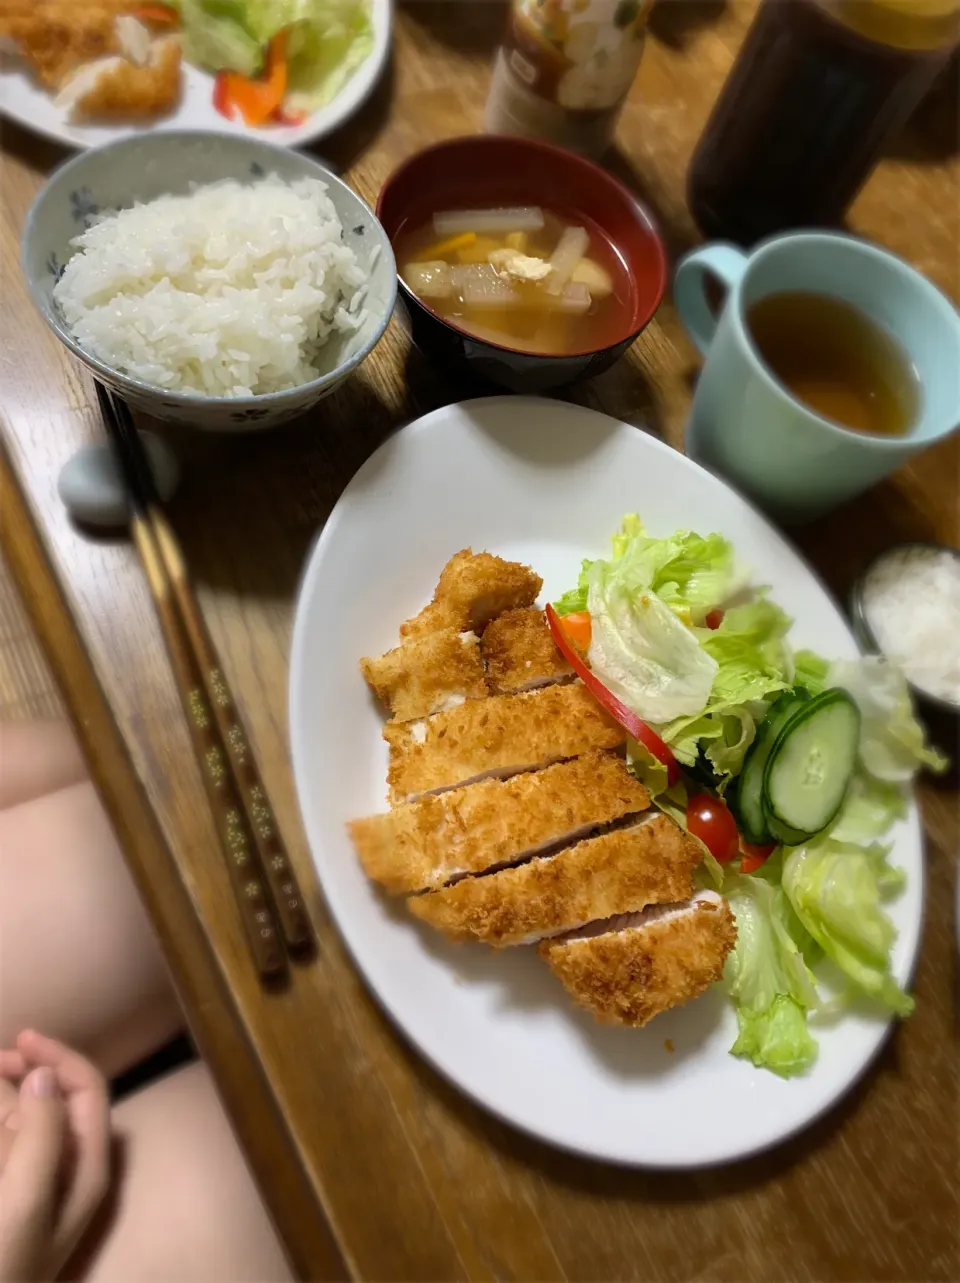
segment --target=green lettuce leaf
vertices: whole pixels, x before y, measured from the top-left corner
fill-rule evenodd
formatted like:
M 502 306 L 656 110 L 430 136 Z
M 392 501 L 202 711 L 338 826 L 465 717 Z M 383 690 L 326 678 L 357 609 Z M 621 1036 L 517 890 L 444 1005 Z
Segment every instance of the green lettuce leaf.
M 754 602 L 728 610 L 718 630 L 696 629 L 702 648 L 718 665 L 705 710 L 693 717 L 679 718 L 657 730 L 683 765 L 692 765 L 701 747 L 714 771 L 720 778 L 719 790 L 722 794 L 731 778 L 739 773 L 745 755 L 755 737 L 757 724 L 766 716 L 772 697 L 793 684 L 793 658 L 786 637 L 792 621 L 779 607 L 762 597 Z
M 230 69 L 251 77 L 261 73 L 267 42 L 281 30 L 288 30 L 287 59 L 288 90 L 284 106 L 291 111 L 311 111 L 331 100 L 372 50 L 373 42 L 370 0 L 175 0 L 182 19 L 184 53 L 189 61 L 212 71 Z
M 888 864 L 885 849 L 877 844 L 866 848 L 825 835 L 788 851 L 783 862 L 783 890 L 804 928 L 861 992 L 903 1017 L 913 1010 L 913 1000 L 899 986 L 890 973 L 890 954 L 897 932 L 881 905 L 881 900 L 902 884 L 902 873 Z
M 783 893 L 773 879 L 733 874 L 724 879 L 723 892 L 737 921 L 737 943 L 725 966 L 724 983 L 736 1009 L 740 1034 L 730 1051 L 787 1078 L 803 1072 L 813 1064 L 818 1048 L 808 1029 L 806 1012 L 819 1004 L 816 989 L 803 956 L 791 932 Z
M 858 769 L 851 781 L 841 812 L 831 827 L 829 837 L 841 842 L 856 844 L 868 844 L 883 836 L 897 819 L 903 818 L 907 812 L 907 798 L 901 787 L 875 778 Z
M 566 592 L 553 604 L 558 615 L 562 616 L 587 610 L 588 582 L 590 568 L 593 562 L 585 558 L 581 565 L 581 570 L 577 587 Z
M 718 664 L 703 649 L 692 629 L 686 626 L 642 578 L 649 569 L 629 560 L 629 552 L 618 562 L 595 561 L 588 572 L 588 608 L 591 614 L 592 632 L 589 656 L 591 666 L 599 678 L 622 702 L 648 723 L 660 724 L 682 716 L 697 714 L 706 706 Z
M 299 21 L 292 29 L 289 48 L 287 108 L 293 111 L 311 111 L 323 106 L 333 99 L 357 69 L 372 53 L 374 41 L 369 0 L 350 0 L 337 4 L 313 4 L 317 14 L 312 20 Z
M 811 695 L 816 696 L 828 688 L 827 678 L 829 669 L 829 662 L 809 650 L 801 650 L 796 652 L 794 658 L 795 670 L 794 679 L 795 685 L 803 687 L 809 691 Z
M 183 55 L 191 63 L 215 72 L 225 69 L 233 70 L 250 77 L 258 75 L 262 68 L 265 45 L 245 26 L 246 6 L 241 0 L 178 0 L 177 7 L 181 15 Z
M 731 1049 L 731 1054 L 751 1061 L 756 1067 L 768 1069 L 782 1077 L 794 1077 L 807 1071 L 815 1061 L 818 1050 L 817 1043 L 808 1030 L 806 1010 L 788 995 L 780 993 L 775 996 L 771 1005 L 760 1013 L 737 1008 L 739 1034 Z
M 827 685 L 843 687 L 856 702 L 861 714 L 860 759 L 865 769 L 877 779 L 894 783 L 908 782 L 922 765 L 941 772 L 948 762 L 938 751 L 926 745 L 923 728 L 914 716 L 909 689 L 901 671 L 894 665 L 877 656 L 866 656 L 854 661 L 836 661 L 830 667 Z

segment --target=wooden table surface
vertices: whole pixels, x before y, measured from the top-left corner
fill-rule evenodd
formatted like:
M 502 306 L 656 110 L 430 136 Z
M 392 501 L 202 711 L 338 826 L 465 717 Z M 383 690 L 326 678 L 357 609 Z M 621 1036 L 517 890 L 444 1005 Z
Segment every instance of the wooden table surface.
M 957 1279 L 960 1275 L 953 895 L 958 837 L 956 779 L 920 785 L 927 840 L 927 918 L 916 983 L 917 1013 L 892 1039 L 861 1083 L 829 1115 L 774 1152 L 719 1170 L 680 1175 L 618 1170 L 555 1152 L 485 1115 L 438 1077 L 400 1038 L 364 990 L 325 911 L 297 815 L 287 749 L 286 680 L 295 587 L 309 547 L 351 474 L 387 433 L 430 408 L 483 391 L 448 381 L 411 350 L 395 323 L 356 377 L 322 406 L 315 424 L 241 440 L 176 434 L 186 476 L 173 510 L 212 633 L 246 717 L 323 943 L 318 960 L 278 993 L 265 994 L 255 982 L 214 847 L 214 835 L 144 580 L 127 542 L 82 538 L 69 524 L 55 494 L 58 469 L 78 445 L 98 436 L 89 381 L 34 314 L 16 266 L 18 234 L 32 196 L 62 152 L 11 127 L 3 135 L 2 530 L 5 548 L 78 725 L 94 772 L 166 947 L 196 1039 L 213 1069 L 295 1265 L 304 1276 L 382 1279 Z M 322 149 L 371 202 L 392 166 L 427 141 L 477 128 L 503 12 L 495 3 L 415 4 L 399 10 L 393 66 L 370 105 Z M 624 116 L 613 167 L 654 206 L 675 255 L 697 239 L 682 196 L 685 165 L 754 5 L 689 0 L 658 5 L 641 72 Z M 851 226 L 909 258 L 955 298 L 959 292 L 960 174 L 956 157 L 955 82 L 946 81 L 894 146 L 855 205 Z M 798 542 L 839 595 L 872 552 L 907 537 L 958 542 L 957 489 L 960 442 L 955 436 L 853 504 L 798 535 Z M 571 397 L 648 428 L 679 448 L 697 362 L 668 301 L 627 359 Z

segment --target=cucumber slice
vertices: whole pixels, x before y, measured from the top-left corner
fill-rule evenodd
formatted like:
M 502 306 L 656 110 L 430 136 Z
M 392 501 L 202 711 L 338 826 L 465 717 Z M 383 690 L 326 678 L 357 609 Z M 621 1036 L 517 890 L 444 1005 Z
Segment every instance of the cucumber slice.
M 770 839 L 768 821 L 763 809 L 763 779 L 768 758 L 778 736 L 786 725 L 811 698 L 808 692 L 799 688 L 796 692 L 785 692 L 774 702 L 759 726 L 753 743 L 747 752 L 738 781 L 734 806 L 743 836 L 749 843 L 766 844 Z
M 833 821 L 841 806 L 854 769 L 859 744 L 860 716 L 855 703 L 845 691 L 835 688 L 800 706 L 799 710 L 780 730 L 765 765 L 762 788 L 763 808 L 771 831 L 785 843 L 795 845 L 820 833 Z

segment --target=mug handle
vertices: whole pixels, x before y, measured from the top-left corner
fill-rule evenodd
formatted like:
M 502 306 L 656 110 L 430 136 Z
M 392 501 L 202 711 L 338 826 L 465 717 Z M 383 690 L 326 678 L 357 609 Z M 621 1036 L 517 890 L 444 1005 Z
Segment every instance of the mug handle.
M 728 292 L 743 276 L 749 257 L 734 245 L 722 242 L 715 242 L 687 254 L 678 265 L 674 287 L 674 300 L 682 322 L 701 353 L 705 355 L 715 334 L 719 317 L 713 313 L 708 305 L 704 281 L 707 272 L 718 279 Z

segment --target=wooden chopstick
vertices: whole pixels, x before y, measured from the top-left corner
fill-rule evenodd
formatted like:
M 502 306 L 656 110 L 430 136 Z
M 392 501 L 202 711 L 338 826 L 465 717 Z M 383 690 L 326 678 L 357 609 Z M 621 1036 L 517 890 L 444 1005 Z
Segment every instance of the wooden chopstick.
M 277 887 L 277 905 L 283 905 L 281 922 L 291 948 L 305 948 L 312 940 L 312 931 L 245 734 L 191 590 L 182 554 L 161 510 L 146 457 L 129 413 L 121 401 L 112 399 L 98 382 L 96 388 L 101 411 L 130 495 L 132 510 L 131 528 L 158 613 L 184 711 L 187 718 L 241 918 L 258 969 L 265 978 L 285 971 L 287 962 L 277 932 L 274 909 L 263 878 Z M 198 655 L 194 642 L 198 638 L 203 642 Z
M 313 943 L 312 927 L 246 733 L 192 588 L 180 546 L 162 508 L 145 452 L 128 407 L 119 397 L 112 398 L 119 427 L 147 502 L 147 514 L 205 690 L 221 740 L 276 907 L 286 945 L 293 950 L 305 949 Z

